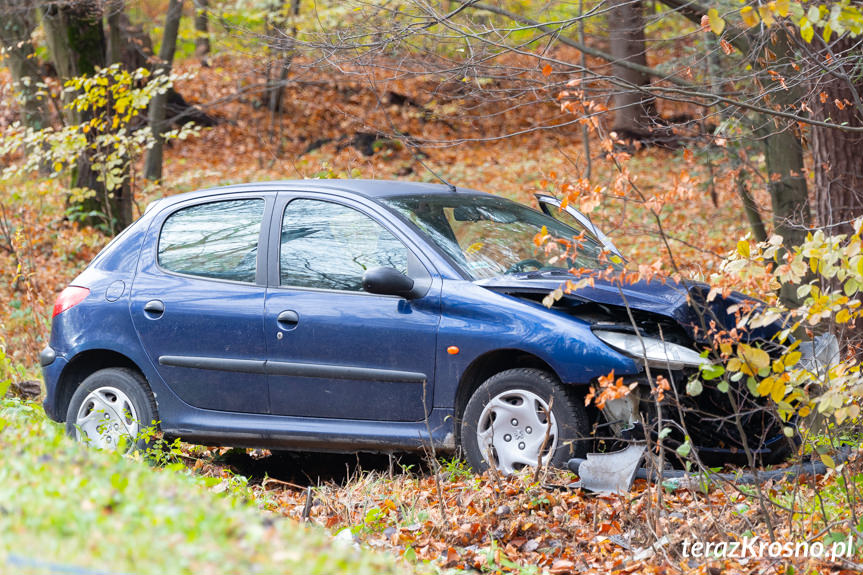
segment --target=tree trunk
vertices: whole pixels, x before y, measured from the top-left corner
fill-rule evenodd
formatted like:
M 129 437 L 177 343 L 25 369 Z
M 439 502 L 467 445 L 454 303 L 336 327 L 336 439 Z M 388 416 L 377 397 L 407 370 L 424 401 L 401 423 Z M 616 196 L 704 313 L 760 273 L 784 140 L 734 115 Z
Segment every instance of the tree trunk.
M 31 3 L 26 0 L 0 0 L 0 45 L 3 49 L 3 59 L 10 72 L 15 92 L 21 111 L 21 120 L 23 124 L 35 130 L 39 130 L 49 125 L 49 113 L 44 100 L 39 94 L 38 84 L 43 80 L 35 56 L 31 36 L 37 25 L 36 15 Z
M 46 3 L 42 8 L 42 19 L 46 35 L 46 40 L 59 76 L 64 80 L 84 74 L 92 74 L 96 68 L 105 65 L 106 46 L 104 30 L 102 23 L 102 9 L 100 0 L 79 0 L 75 2 Z
M 811 214 L 809 204 L 807 187 L 804 175 L 804 166 L 803 151 L 799 135 L 795 133 L 796 127 L 778 121 L 768 123 L 768 127 L 763 128 L 764 137 L 765 162 L 769 180 L 768 187 L 772 201 L 774 232 L 784 238 L 784 245 L 790 247 L 802 244 L 811 226 Z
M 144 173 L 146 179 L 154 181 L 161 181 L 163 168 L 163 155 L 164 143 L 163 134 L 167 131 L 166 112 L 167 92 L 156 96 L 150 101 L 148 116 L 148 120 L 155 139 L 155 143 L 146 155 Z M 176 48 L 178 30 L 182 13 L 183 0 L 171 0 L 167 11 L 162 41 L 159 54 L 160 66 L 156 73 L 165 75 L 170 74 L 173 59 Z
M 773 211 L 774 232 L 783 237 L 785 246 L 789 248 L 804 241 L 812 221 L 805 175 L 801 137 L 795 124 L 780 117 L 756 117 L 754 132 L 763 141 L 768 184 Z M 763 89 L 765 104 L 778 110 L 787 110 L 798 104 L 802 96 L 799 87 L 785 88 L 782 78 L 795 78 L 797 65 L 787 32 L 784 28 L 778 27 L 751 37 L 737 30 L 725 33 L 732 45 L 748 58 Z M 704 6 L 684 0 L 663 0 L 664 4 L 679 11 L 681 15 L 698 25 L 707 14 Z M 793 286 L 783 286 L 780 292 L 780 299 L 788 306 L 795 307 L 799 301 Z M 768 68 L 779 75 L 774 76 L 766 72 Z
M 98 0 L 79 0 L 73 3 L 47 3 L 42 6 L 42 20 L 47 42 L 56 69 L 62 81 L 78 76 L 95 73 L 97 67 L 105 66 L 107 49 L 102 17 L 102 3 Z M 126 214 L 122 206 L 125 202 L 120 193 L 110 194 L 103 182 L 99 180 L 99 173 L 92 169 L 92 151 L 87 150 L 79 156 L 73 179 L 73 187 L 91 190 L 93 195 L 74 207 L 82 215 L 81 224 L 92 225 L 107 222 L 110 231 L 126 226 L 131 221 L 131 213 Z M 79 113 L 66 109 L 68 123 L 80 124 L 93 118 L 90 112 Z M 88 216 L 92 213 L 98 213 L 102 216 Z
M 108 26 L 107 41 L 107 65 L 119 64 L 124 67 L 124 52 L 129 39 L 124 39 L 124 26 L 123 19 L 125 7 L 125 0 L 109 0 L 107 4 L 107 11 L 106 18 Z M 126 168 L 127 177 L 123 178 L 119 188 L 110 191 L 113 197 L 114 217 L 117 223 L 117 229 L 123 229 L 133 221 L 133 191 L 131 185 L 130 169 Z M 122 160 L 126 165 L 130 162 L 129 155 L 125 154 Z
M 296 35 L 296 28 L 292 22 L 290 35 L 282 34 L 282 44 L 278 49 L 281 54 L 278 65 L 277 79 L 271 82 L 269 93 L 268 108 L 273 115 L 282 110 L 282 104 L 285 86 L 293 58 L 293 41 Z M 299 15 L 299 0 L 290 0 L 290 5 L 289 9 L 292 20 Z M 280 16 L 278 20 L 281 24 L 287 24 L 286 20 L 280 14 L 284 8 L 284 1 L 282 4 L 279 10 Z
M 763 242 L 768 239 L 767 232 L 756 203 L 751 195 L 746 178 L 745 168 L 740 165 L 735 185 L 739 196 L 743 205 L 745 214 L 749 223 L 754 239 L 758 242 Z
M 111 65 L 123 62 L 123 51 L 125 43 L 123 37 L 123 27 L 121 21 L 125 7 L 125 0 L 108 0 L 107 7 L 108 12 L 106 18 L 108 26 L 107 47 L 107 64 Z
M 812 223 L 805 169 L 802 140 L 796 123 L 777 117 L 762 117 L 758 117 L 759 127 L 756 131 L 757 135 L 763 138 L 768 187 L 772 202 L 774 233 L 782 235 L 784 246 L 789 249 L 804 242 Z M 764 102 L 767 106 L 782 110 L 792 109 L 802 98 L 801 88 L 794 86 L 786 87 L 783 78 L 795 78 L 795 57 L 787 31 L 780 27 L 760 42 L 751 44 L 763 46 L 758 52 L 750 55 L 755 69 L 759 71 L 758 79 L 764 88 Z M 799 304 L 795 285 L 783 285 L 780 291 L 780 299 L 786 306 L 795 307 Z M 764 73 L 768 66 L 775 74 Z
M 211 49 L 208 26 L 208 12 L 209 4 L 208 0 L 195 0 L 195 12 L 194 25 L 196 33 L 195 44 L 195 54 L 203 66 L 209 66 L 208 59 Z
M 863 134 L 816 126 L 810 131 L 815 175 L 815 203 L 818 224 L 829 233 L 853 233 L 853 220 L 863 215 Z M 858 127 L 863 126 L 863 110 L 859 99 L 863 91 L 863 81 L 858 70 L 852 69 L 853 64 L 859 61 L 860 42 L 841 37 L 832 47 L 832 62 L 840 62 L 844 59 L 850 59 L 833 74 L 826 74 L 813 86 L 811 108 L 816 119 Z M 821 62 L 825 61 L 823 52 L 813 56 Z
M 613 97 L 614 118 L 613 129 L 620 137 L 642 139 L 649 135 L 655 119 L 655 101 L 653 97 L 639 90 L 638 87 L 650 85 L 650 77 L 642 72 L 618 65 L 612 62 L 612 69 L 615 77 L 631 87 L 621 86 L 617 87 Z M 616 62 L 623 61 L 647 67 L 646 48 L 644 29 L 643 7 L 641 0 L 612 0 L 608 17 L 611 52 Z

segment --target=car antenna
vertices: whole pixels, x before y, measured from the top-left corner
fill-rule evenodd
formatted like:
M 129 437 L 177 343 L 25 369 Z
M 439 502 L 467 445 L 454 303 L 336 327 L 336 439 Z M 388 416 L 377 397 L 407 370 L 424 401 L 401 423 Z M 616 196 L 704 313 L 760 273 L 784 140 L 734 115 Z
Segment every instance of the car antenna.
M 451 192 L 456 193 L 457 191 L 456 186 L 445 179 L 439 174 L 430 168 L 418 155 L 413 153 L 413 149 L 411 149 L 412 154 L 415 160 L 419 163 L 436 178 L 445 185 L 448 186 Z

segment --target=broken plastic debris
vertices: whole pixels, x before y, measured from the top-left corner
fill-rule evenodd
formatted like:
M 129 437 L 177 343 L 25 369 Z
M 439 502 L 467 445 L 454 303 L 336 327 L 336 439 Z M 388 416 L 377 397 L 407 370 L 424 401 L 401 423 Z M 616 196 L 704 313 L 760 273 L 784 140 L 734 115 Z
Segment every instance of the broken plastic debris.
M 578 458 L 571 459 L 568 463 L 569 469 L 578 474 L 580 480 L 571 486 L 578 487 L 598 493 L 615 493 L 622 494 L 628 492 L 633 482 L 641 460 L 646 448 L 646 444 L 642 442 L 629 444 L 624 450 L 608 453 L 587 453 L 586 459 Z

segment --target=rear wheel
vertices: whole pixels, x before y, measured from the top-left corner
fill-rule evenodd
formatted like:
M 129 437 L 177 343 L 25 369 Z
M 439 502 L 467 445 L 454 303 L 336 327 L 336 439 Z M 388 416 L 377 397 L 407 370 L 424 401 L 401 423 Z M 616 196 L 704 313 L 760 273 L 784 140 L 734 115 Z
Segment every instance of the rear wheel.
M 144 378 L 137 372 L 126 368 L 108 368 L 97 371 L 86 378 L 74 393 L 68 408 L 66 418 L 66 428 L 69 435 L 84 443 L 102 449 L 114 450 L 121 446 L 143 449 L 148 441 L 141 433 L 152 424 L 156 416 L 155 401 Z
M 583 407 L 573 398 L 554 376 L 542 370 L 530 368 L 520 368 L 504 371 L 490 378 L 475 391 L 468 402 L 461 423 L 461 444 L 468 463 L 478 473 L 493 466 L 506 475 L 526 467 L 534 467 L 540 460 L 543 465 L 562 466 L 571 458 L 582 456 L 586 452 L 588 429 L 587 417 Z

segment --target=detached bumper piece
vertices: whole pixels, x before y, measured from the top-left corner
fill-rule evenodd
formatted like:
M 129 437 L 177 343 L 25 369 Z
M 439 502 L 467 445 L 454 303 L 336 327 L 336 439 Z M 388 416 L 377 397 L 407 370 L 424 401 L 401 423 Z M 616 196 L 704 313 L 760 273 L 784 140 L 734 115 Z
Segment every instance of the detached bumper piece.
M 607 453 L 587 453 L 586 459 L 576 458 L 569 460 L 568 465 L 569 469 L 578 475 L 580 480 L 572 484 L 571 487 L 584 489 L 601 494 L 612 493 L 620 494 L 627 493 L 630 489 L 643 456 L 646 449 L 646 443 L 642 442 L 630 443 L 625 449 L 619 451 Z

